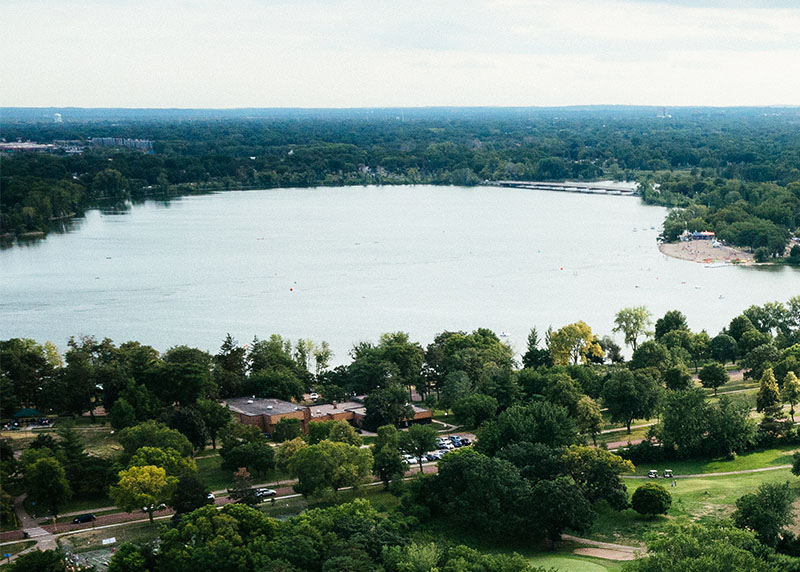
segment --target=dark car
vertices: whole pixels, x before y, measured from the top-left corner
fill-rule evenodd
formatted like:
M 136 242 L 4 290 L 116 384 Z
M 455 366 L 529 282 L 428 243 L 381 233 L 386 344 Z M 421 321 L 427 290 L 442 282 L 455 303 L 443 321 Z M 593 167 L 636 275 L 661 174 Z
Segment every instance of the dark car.
M 465 437 L 461 439 L 461 442 L 462 446 L 467 446 L 471 444 L 471 441 L 467 438 Z
M 75 524 L 88 523 L 96 520 L 95 514 L 84 514 L 76 517 L 72 520 L 72 523 Z

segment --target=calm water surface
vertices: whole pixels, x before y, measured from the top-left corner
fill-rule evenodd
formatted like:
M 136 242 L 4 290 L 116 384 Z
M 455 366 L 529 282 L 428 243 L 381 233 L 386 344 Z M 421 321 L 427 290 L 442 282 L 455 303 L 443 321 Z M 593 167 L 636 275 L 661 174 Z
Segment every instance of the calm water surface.
M 445 328 L 469 330 L 483 326 L 508 334 L 508 342 L 522 352 L 529 327 L 560 326 L 583 318 L 599 334 L 611 333 L 614 315 L 621 307 L 644 304 L 658 317 L 671 308 L 682 309 L 693 329 L 705 328 L 713 335 L 747 306 L 800 294 L 800 272 L 793 269 L 715 268 L 664 257 L 655 244 L 666 210 L 642 205 L 638 199 L 511 189 L 409 186 L 294 189 L 236 192 L 182 198 L 167 205 L 150 201 L 123 215 L 105 215 L 93 210 L 70 234 L 52 235 L 38 244 L 0 251 L 0 338 L 23 337 L 53 341 L 63 349 L 70 335 L 89 334 L 122 342 L 131 338 L 163 350 L 180 343 L 216 351 L 227 331 L 243 343 L 275 332 L 293 339 L 328 340 L 341 364 L 355 341 L 377 339 L 381 332 L 404 330 L 424 345 Z

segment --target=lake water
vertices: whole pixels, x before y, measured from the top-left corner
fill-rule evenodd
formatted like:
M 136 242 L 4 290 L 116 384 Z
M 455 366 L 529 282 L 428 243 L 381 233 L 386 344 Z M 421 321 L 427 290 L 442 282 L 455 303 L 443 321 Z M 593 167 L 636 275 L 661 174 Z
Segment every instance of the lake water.
M 148 202 L 118 216 L 92 211 L 68 234 L 50 236 L 43 242 L 0 251 L 0 338 L 23 337 L 53 341 L 63 350 L 70 335 L 110 336 L 117 344 L 132 338 L 162 350 L 181 343 L 216 352 L 227 331 L 242 343 L 277 332 L 286 337 L 329 341 L 339 363 L 346 362 L 348 349 L 359 340 L 376 340 L 382 332 L 404 330 L 425 346 L 440 331 L 485 327 L 508 334 L 507 340 L 521 352 L 531 325 L 542 331 L 582 319 L 601 335 L 611 333 L 615 313 L 622 307 L 645 304 L 657 318 L 670 308 L 684 311 L 693 330 L 704 328 L 713 336 L 745 307 L 774 300 L 784 301 L 800 292 L 800 271 L 789 268 L 708 268 L 696 263 L 667 258 L 657 250 L 656 239 L 666 209 L 645 206 L 636 198 L 483 187 L 472 188 L 409 186 L 293 189 L 235 192 L 181 198 L 168 203 Z

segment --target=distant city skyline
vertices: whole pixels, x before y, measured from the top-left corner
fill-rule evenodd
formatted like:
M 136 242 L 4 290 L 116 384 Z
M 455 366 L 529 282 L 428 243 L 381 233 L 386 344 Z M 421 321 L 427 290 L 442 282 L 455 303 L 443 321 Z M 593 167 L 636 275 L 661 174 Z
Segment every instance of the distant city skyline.
M 392 2 L 357 0 L 283 1 L 265 0 L 195 1 L 5 0 L 0 6 L 0 27 L 4 56 L 0 62 L 0 106 L 193 108 L 489 106 L 636 105 L 677 106 L 754 106 L 800 105 L 800 3 L 790 0 L 756 2 L 712 0 L 527 0 Z

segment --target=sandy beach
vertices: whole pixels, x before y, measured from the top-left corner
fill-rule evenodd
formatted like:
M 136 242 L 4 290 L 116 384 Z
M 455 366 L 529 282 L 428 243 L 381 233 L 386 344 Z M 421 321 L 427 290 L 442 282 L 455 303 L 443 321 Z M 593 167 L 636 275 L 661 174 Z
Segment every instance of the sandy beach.
M 671 243 L 663 243 L 659 245 L 659 250 L 665 255 L 680 259 L 703 263 L 724 263 L 737 261 L 741 263 L 753 263 L 754 259 L 753 254 L 748 252 L 731 247 L 721 245 L 716 247 L 712 246 L 712 242 L 708 240 L 694 240 L 694 241 Z

